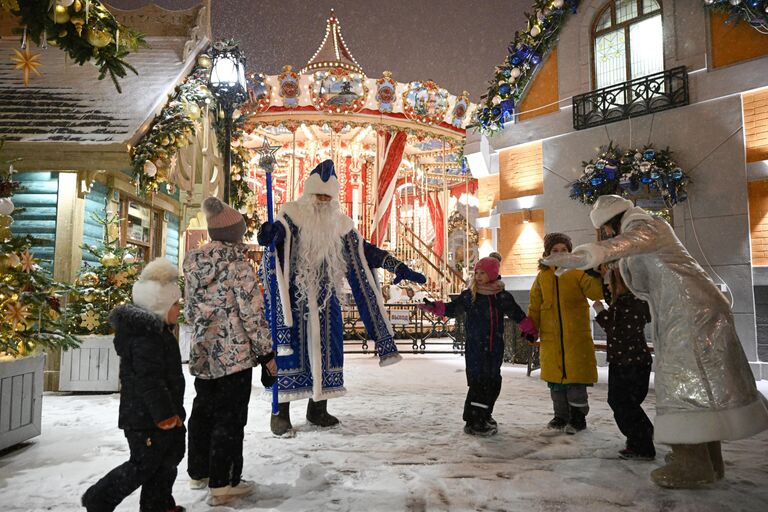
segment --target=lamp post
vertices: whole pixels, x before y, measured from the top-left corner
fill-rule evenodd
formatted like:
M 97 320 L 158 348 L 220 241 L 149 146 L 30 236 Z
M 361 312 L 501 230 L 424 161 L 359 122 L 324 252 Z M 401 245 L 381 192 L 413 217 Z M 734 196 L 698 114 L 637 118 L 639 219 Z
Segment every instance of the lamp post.
M 221 41 L 214 44 L 212 48 L 212 63 L 208 86 L 211 92 L 221 106 L 225 117 L 224 174 L 224 202 L 228 204 L 230 199 L 231 145 L 233 114 L 235 107 L 247 98 L 245 74 L 245 57 L 236 44 Z

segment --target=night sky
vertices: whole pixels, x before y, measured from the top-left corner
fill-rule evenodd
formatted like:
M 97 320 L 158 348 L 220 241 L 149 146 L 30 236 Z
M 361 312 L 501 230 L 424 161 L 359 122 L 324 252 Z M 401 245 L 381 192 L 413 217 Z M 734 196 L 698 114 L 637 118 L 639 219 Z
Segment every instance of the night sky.
M 334 8 L 341 22 L 343 36 L 351 52 L 369 77 L 378 78 L 383 70 L 391 70 L 397 82 L 432 79 L 455 95 L 468 89 L 474 102 L 484 93 L 495 66 L 502 62 L 506 54 L 506 47 L 516 31 L 524 28 L 523 11 L 530 10 L 533 0 L 395 0 L 383 1 L 361 0 L 213 0 L 213 31 L 216 38 L 236 38 L 247 53 L 249 70 L 271 74 L 279 73 L 284 64 L 292 64 L 298 71 L 314 53 L 321 41 L 330 9 Z M 167 8 L 184 8 L 197 4 L 196 0 L 155 0 L 157 4 Z M 109 4 L 122 8 L 133 8 L 149 3 L 145 0 L 107 0 Z

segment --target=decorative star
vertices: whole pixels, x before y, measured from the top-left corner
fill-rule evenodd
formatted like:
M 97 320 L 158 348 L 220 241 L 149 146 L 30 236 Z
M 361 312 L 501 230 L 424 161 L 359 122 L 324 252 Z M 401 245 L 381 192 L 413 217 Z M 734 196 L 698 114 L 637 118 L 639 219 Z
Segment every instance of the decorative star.
M 259 157 L 259 166 L 267 172 L 271 173 L 276 162 L 275 153 L 282 147 L 279 145 L 275 146 L 271 146 L 267 138 L 265 136 L 263 144 L 260 149 L 256 150 Z
M 118 288 L 123 286 L 128 280 L 128 274 L 125 272 L 119 272 L 110 276 L 110 281 Z
M 22 71 L 25 87 L 29 84 L 30 73 L 34 73 L 38 76 L 43 76 L 37 69 L 43 65 L 40 61 L 40 54 L 32 54 L 29 46 L 22 52 L 17 49 L 14 49 L 15 55 L 11 57 L 11 61 L 16 64 L 15 68 Z
M 16 301 L 7 303 L 5 316 L 7 321 L 11 324 L 12 328 L 18 330 L 23 330 L 26 326 L 26 322 L 29 311 L 26 305 L 24 305 Z
M 27 273 L 31 273 L 34 269 L 35 265 L 34 258 L 31 253 L 27 249 L 21 255 L 20 259 L 23 271 Z

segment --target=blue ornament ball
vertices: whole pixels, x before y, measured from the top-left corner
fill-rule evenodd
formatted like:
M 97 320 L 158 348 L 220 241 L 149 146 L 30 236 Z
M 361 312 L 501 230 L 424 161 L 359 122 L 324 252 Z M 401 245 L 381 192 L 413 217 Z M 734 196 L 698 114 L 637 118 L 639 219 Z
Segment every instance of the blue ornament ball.
M 673 180 L 678 181 L 682 178 L 684 174 L 681 168 L 676 168 L 671 171 L 670 176 Z
M 539 64 L 541 61 L 541 57 L 539 54 L 535 53 L 533 53 L 530 58 L 530 62 L 535 66 Z
M 641 178 L 641 182 L 646 185 L 650 184 L 654 182 L 654 179 L 649 175 L 643 175 Z
M 499 117 L 502 113 L 502 111 L 500 107 L 493 107 L 491 110 L 491 115 L 495 118 Z
M 499 87 L 499 91 L 500 95 L 505 96 L 509 95 L 511 91 L 511 87 L 509 84 L 505 83 L 500 86 Z
M 602 176 L 598 175 L 596 176 L 594 176 L 591 180 L 591 184 L 594 186 L 599 186 L 604 182 L 604 178 Z
M 588 190 L 588 192 L 587 190 L 585 194 L 587 197 L 591 197 L 593 196 L 593 192 Z
M 510 62 L 513 66 L 517 66 L 521 64 L 522 62 L 522 58 L 518 55 L 516 54 L 511 57 Z
M 604 169 L 606 165 L 604 162 L 600 161 L 599 161 L 595 164 L 595 168 L 599 170 L 603 170 Z
M 651 171 L 650 176 L 652 180 L 657 180 L 661 177 L 659 172 L 657 171 L 659 170 L 653 169 L 655 170 Z
M 643 152 L 643 158 L 648 161 L 652 160 L 655 157 L 656 153 L 654 150 L 650 149 Z
M 511 76 L 511 70 L 509 69 L 505 69 L 502 71 L 502 75 L 506 78 L 510 78 Z

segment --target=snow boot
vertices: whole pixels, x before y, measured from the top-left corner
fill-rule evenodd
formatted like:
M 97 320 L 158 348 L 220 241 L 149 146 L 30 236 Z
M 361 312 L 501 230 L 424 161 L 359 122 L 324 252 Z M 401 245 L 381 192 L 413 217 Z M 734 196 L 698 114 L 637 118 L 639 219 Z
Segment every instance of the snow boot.
M 195 490 L 203 490 L 207 488 L 209 479 L 207 478 L 203 478 L 201 479 L 190 479 L 189 484 L 190 489 Z
M 307 410 L 306 418 L 308 422 L 314 425 L 322 427 L 330 427 L 339 424 L 339 420 L 334 416 L 327 412 L 327 400 L 324 400 L 316 402 L 311 399 L 309 399 Z
M 210 506 L 218 506 L 227 504 L 237 498 L 249 495 L 256 489 L 253 483 L 249 481 L 241 480 L 237 486 L 228 486 L 216 488 L 210 488 L 208 497 L 206 503 Z
M 710 453 L 707 442 L 699 444 L 682 444 L 670 445 L 673 452 L 670 463 L 651 472 L 651 480 L 661 487 L 676 489 L 694 489 L 712 483 L 716 480 L 716 474 L 710 459 Z
M 485 421 L 468 421 L 465 425 L 464 430 L 465 434 L 482 437 L 487 437 L 495 435 L 498 431 L 496 427 L 491 426 L 490 424 Z
M 540 436 L 545 437 L 553 437 L 562 434 L 567 424 L 567 420 L 557 416 L 556 416 L 551 420 L 550 420 L 546 426 L 539 434 Z
M 167 510 L 166 512 L 186 512 L 186 508 L 181 506 L 175 506 L 172 508 Z
M 271 415 L 270 426 L 272 433 L 277 436 L 281 436 L 289 432 L 293 428 L 290 419 L 290 402 L 278 403 L 278 415 Z
M 720 441 L 715 441 L 707 443 L 707 447 L 709 452 L 710 460 L 717 480 L 720 480 L 724 478 L 724 464 L 721 451 L 721 445 Z
M 564 430 L 566 434 L 573 435 L 577 433 L 586 429 L 586 418 L 584 413 L 578 408 L 574 407 L 570 407 L 570 418 L 567 425 L 565 426 Z
M 655 459 L 655 455 L 649 454 L 645 454 L 637 452 L 630 448 L 626 448 L 619 451 L 619 458 L 626 460 L 651 461 Z

